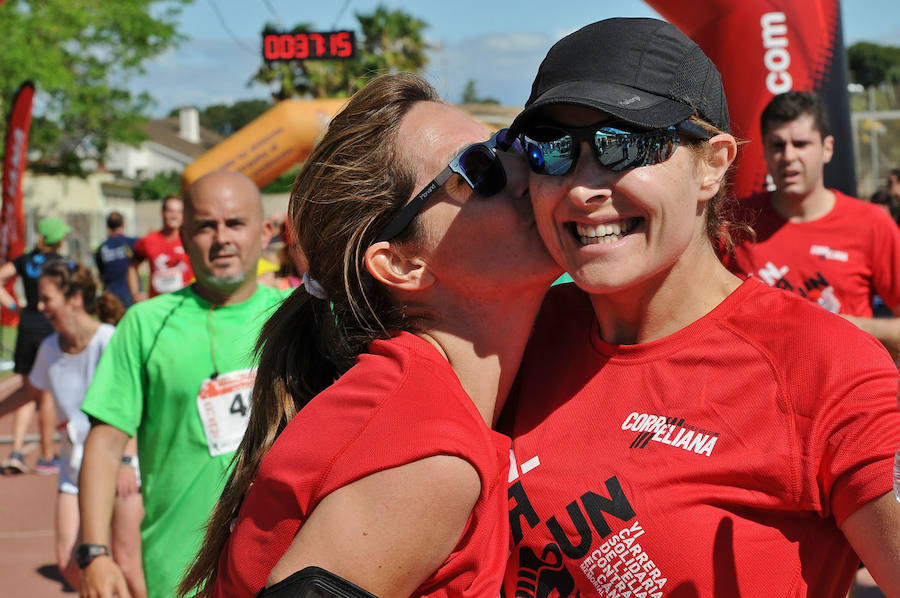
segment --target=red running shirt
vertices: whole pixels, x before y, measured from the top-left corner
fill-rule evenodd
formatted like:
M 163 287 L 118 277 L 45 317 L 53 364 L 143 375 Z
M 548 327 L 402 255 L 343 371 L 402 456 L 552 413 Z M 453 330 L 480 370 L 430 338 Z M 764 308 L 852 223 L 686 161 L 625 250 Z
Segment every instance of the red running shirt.
M 570 284 L 551 288 L 526 353 L 511 416 L 500 429 L 512 430 L 514 463 L 510 473 L 509 500 L 512 547 L 504 588 L 506 596 L 699 597 L 740 596 L 744 598 L 797 597 L 844 598 L 859 561 L 839 527 L 849 515 L 868 502 L 891 491 L 893 453 L 900 442 L 900 413 L 897 409 L 897 371 L 882 345 L 852 324 L 799 298 L 749 278 L 709 314 L 668 337 L 636 345 L 611 345 L 602 341 L 588 296 Z
M 778 214 L 771 206 L 771 193 L 756 195 L 740 202 L 741 220 L 750 223 L 756 234 L 756 242 L 744 240 L 736 247 L 734 260 L 725 260 L 726 265 L 737 274 L 751 275 L 771 285 L 791 291 L 819 304 L 832 312 L 872 318 L 872 301 L 875 294 L 879 295 L 890 309 L 900 307 L 900 228 L 881 208 L 835 191 L 835 205 L 831 212 L 818 220 L 807 222 L 790 222 Z
M 354 366 L 332 386 L 315 397 L 288 425 L 263 460 L 260 470 L 242 505 L 232 533 L 221 556 L 212 596 L 226 598 L 255 596 L 315 506 L 329 493 L 369 474 L 436 455 L 455 455 L 469 462 L 480 475 L 482 491 L 458 544 L 445 562 L 414 592 L 413 596 L 491 598 L 498 595 L 508 551 L 508 535 L 506 486 L 509 463 L 509 439 L 489 429 L 445 359 L 427 341 L 405 332 L 387 341 L 374 341 Z
M 164 293 L 177 291 L 190 283 L 193 277 L 193 273 L 189 260 L 178 235 L 169 240 L 158 231 L 154 231 L 137 241 L 134 247 L 135 256 L 139 261 L 148 260 L 150 268 L 150 297 Z

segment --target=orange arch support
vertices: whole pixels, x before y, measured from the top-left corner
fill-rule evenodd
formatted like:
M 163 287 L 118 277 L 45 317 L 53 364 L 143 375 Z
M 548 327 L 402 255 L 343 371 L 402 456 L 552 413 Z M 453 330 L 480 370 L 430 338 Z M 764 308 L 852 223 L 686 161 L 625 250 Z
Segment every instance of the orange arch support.
M 214 170 L 230 170 L 240 172 L 254 181 L 258 187 L 263 187 L 292 166 L 304 160 L 309 154 L 315 142 L 330 120 L 345 103 L 346 99 L 324 99 L 307 101 L 288 99 L 280 102 L 263 114 L 243 127 L 224 141 L 206 152 L 184 169 L 181 182 L 185 188 L 205 174 Z

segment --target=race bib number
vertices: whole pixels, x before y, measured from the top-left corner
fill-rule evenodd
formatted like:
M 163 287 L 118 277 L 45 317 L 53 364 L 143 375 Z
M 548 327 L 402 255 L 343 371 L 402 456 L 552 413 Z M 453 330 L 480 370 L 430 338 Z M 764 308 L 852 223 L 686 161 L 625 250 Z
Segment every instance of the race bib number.
M 162 294 L 176 291 L 183 288 L 184 284 L 183 276 L 181 270 L 171 269 L 153 272 L 151 283 L 156 292 Z
M 205 380 L 202 385 L 197 398 L 197 405 L 206 437 L 210 456 L 213 457 L 236 450 L 245 432 L 250 414 L 250 398 L 256 373 L 253 368 L 225 373 Z

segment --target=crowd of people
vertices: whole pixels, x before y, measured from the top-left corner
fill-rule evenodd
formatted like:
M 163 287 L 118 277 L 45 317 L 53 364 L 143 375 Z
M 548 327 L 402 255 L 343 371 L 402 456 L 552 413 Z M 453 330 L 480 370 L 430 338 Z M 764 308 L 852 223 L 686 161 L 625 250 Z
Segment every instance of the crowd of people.
M 21 438 L 38 407 L 43 435 L 39 468 L 59 470 L 56 528 L 57 563 L 66 580 L 84 596 L 260 596 L 472 596 L 846 596 L 862 561 L 885 595 L 900 598 L 900 499 L 892 491 L 894 459 L 900 445 L 897 358 L 900 339 L 900 169 L 869 202 L 826 187 L 823 174 L 835 146 L 822 100 L 807 90 L 774 96 L 761 115 L 758 134 L 774 189 L 744 199 L 729 196 L 727 179 L 739 152 L 719 71 L 698 46 L 674 26 L 658 19 L 613 18 L 588 25 L 555 43 L 538 68 L 529 97 L 509 128 L 493 132 L 445 101 L 420 76 L 399 72 L 374 78 L 335 116 L 298 175 L 282 226 L 266 219 L 256 183 L 238 172 L 212 171 L 162 202 L 162 228 L 141 239 L 127 237 L 121 213 L 107 215 L 108 236 L 94 254 L 103 294 L 90 269 L 61 255 L 69 227 L 56 217 L 41 220 L 36 248 L 0 268 L 0 284 L 20 276 L 27 300 L 23 306 L 0 285 L 0 303 L 20 313 L 13 380 L 0 390 L 0 415 L 16 411 L 16 438 L 5 469 L 25 472 Z M 57 420 L 63 422 L 59 457 L 53 440 Z M 149 263 L 147 291 L 140 284 L 143 262 Z

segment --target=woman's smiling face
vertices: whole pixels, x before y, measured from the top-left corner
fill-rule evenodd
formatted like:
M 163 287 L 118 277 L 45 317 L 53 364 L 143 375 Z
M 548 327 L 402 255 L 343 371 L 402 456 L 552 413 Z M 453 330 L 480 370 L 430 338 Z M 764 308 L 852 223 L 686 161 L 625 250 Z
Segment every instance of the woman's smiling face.
M 617 293 L 653 280 L 669 271 L 698 236 L 705 242 L 704 211 L 700 209 L 697 159 L 683 143 L 667 161 L 620 172 L 612 171 L 600 165 L 586 142 L 581 145 L 578 161 L 569 173 L 562 176 L 530 174 L 530 187 L 536 220 L 540 233 L 552 256 L 569 273 L 580 287 L 591 293 Z M 591 125 L 612 120 L 607 114 L 583 107 L 561 105 L 547 108 L 540 114 L 539 121 L 563 127 Z

